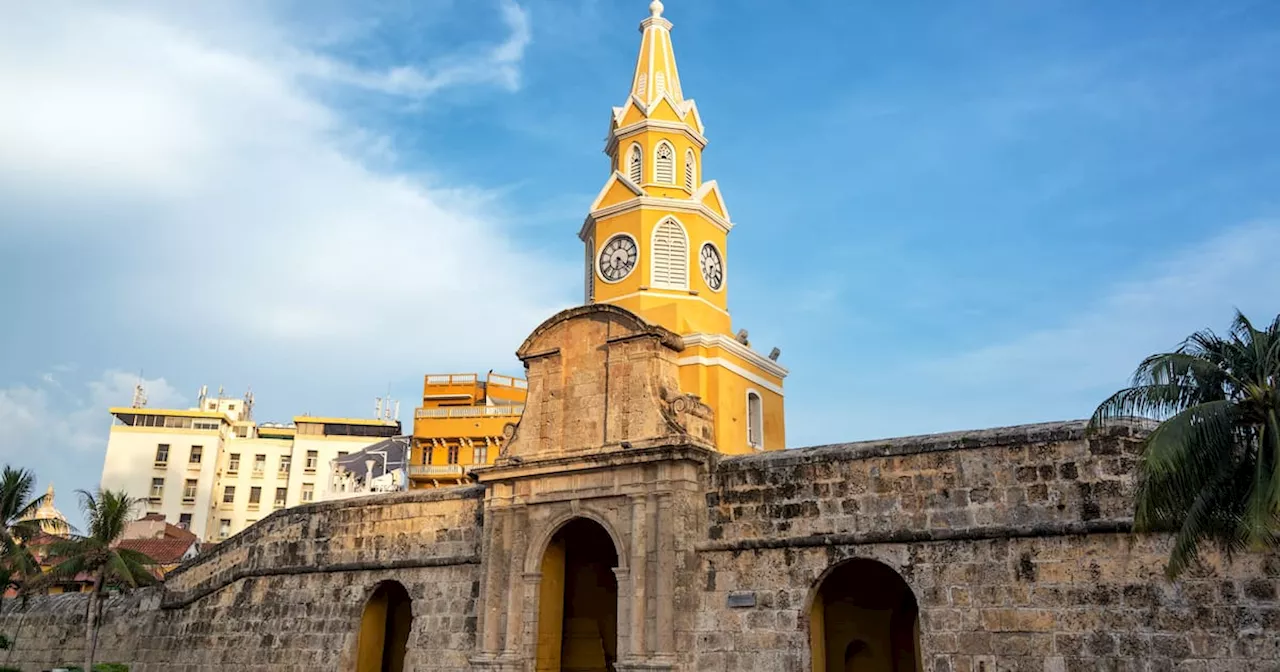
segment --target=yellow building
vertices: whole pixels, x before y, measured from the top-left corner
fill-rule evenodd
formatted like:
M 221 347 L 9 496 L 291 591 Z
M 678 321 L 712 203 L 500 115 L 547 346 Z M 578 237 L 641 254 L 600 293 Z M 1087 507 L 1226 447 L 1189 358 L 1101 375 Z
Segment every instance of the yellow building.
M 505 426 L 519 421 L 527 394 L 526 380 L 490 373 L 483 380 L 476 374 L 433 374 L 425 376 L 422 406 L 415 411 L 412 456 L 408 470 L 411 487 L 418 488 L 455 484 L 465 478 L 467 466 L 492 464 L 498 456 L 505 434 Z
M 627 102 L 613 110 L 605 152 L 610 157 L 612 172 L 593 204 L 579 235 L 585 246 L 586 301 L 609 303 L 631 311 L 684 337 L 685 349 L 679 362 L 681 387 L 715 409 L 716 445 L 724 453 L 737 454 L 785 448 L 783 381 L 788 372 L 771 357 L 762 356 L 750 348 L 744 331 L 735 335 L 728 310 L 727 237 L 734 226 L 716 181 L 703 179 L 702 154 L 707 144 L 703 122 L 694 101 L 684 96 L 671 40 L 672 23 L 663 17 L 663 4 L 657 0 L 650 5 L 651 15 L 641 23 L 642 42 Z

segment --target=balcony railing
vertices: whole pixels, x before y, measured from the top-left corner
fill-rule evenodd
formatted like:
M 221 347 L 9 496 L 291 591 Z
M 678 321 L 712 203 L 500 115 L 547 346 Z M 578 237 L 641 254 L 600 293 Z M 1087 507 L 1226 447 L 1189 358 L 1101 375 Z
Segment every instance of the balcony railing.
M 478 382 L 478 378 L 476 374 L 441 374 L 437 375 L 428 375 L 426 378 L 427 385 L 471 385 Z
M 487 377 L 490 384 L 519 389 L 528 389 L 528 384 L 527 380 L 514 378 L 498 374 L 491 374 Z
M 501 405 L 499 406 L 464 406 L 440 408 L 421 408 L 416 410 L 415 418 L 465 418 L 488 417 L 518 417 L 522 415 L 525 405 Z
M 460 465 L 410 465 L 408 468 L 410 477 L 441 478 L 446 477 L 461 478 L 464 474 L 464 468 Z

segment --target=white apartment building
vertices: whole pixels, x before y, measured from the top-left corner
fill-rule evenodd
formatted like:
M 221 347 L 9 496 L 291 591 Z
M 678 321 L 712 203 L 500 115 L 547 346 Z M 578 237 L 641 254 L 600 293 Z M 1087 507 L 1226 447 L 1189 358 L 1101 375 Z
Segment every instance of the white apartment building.
M 186 527 L 204 541 L 219 541 L 235 534 L 277 509 L 330 498 L 334 461 L 401 432 L 399 421 L 388 418 L 367 419 L 296 416 L 291 424 L 255 423 L 252 418 L 253 398 L 207 397 L 202 391 L 196 408 L 183 410 L 147 408 L 136 401 L 134 406 L 110 408 L 113 419 L 101 482 L 103 488 L 124 491 L 145 501 L 145 513 L 163 515 L 166 521 Z

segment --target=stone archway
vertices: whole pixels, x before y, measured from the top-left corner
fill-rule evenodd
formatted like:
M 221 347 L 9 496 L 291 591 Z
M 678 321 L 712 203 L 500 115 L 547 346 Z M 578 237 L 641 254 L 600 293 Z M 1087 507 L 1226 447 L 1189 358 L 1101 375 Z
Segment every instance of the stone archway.
M 558 529 L 548 542 L 541 561 L 537 637 L 536 672 L 613 672 L 618 656 L 618 586 L 614 570 L 618 565 L 619 557 L 613 539 L 603 526 L 588 518 L 573 518 Z
M 887 565 L 869 559 L 853 559 L 836 566 L 822 579 L 814 595 L 810 611 L 810 646 L 813 672 L 919 672 L 923 670 L 919 644 L 919 610 L 915 596 L 901 576 Z
M 385 581 L 377 586 L 366 603 L 362 616 L 358 638 L 357 672 L 404 672 L 408 640 L 412 626 L 412 601 L 403 585 L 394 581 Z

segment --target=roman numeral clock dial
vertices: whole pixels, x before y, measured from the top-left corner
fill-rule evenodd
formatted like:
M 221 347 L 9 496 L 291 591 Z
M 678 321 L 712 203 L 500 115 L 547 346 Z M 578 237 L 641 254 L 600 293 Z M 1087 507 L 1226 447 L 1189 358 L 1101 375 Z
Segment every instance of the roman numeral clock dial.
M 722 258 L 717 248 L 709 242 L 702 246 L 700 254 L 700 265 L 704 280 L 710 289 L 717 291 L 721 289 L 724 279 L 724 270 Z
M 628 235 L 617 235 L 607 241 L 601 250 L 598 262 L 599 273 L 606 282 L 617 282 L 628 276 L 636 266 L 638 258 L 638 247 L 636 241 Z

